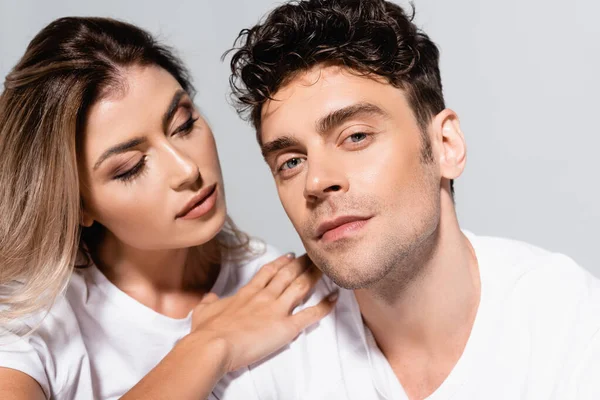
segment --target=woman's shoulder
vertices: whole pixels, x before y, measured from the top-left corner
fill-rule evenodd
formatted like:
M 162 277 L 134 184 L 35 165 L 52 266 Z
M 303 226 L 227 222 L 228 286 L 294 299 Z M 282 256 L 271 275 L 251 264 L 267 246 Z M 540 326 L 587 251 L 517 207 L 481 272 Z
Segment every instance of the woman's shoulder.
M 64 292 L 58 295 L 50 309 L 38 311 L 3 325 L 0 329 L 0 366 L 15 369 L 27 374 L 38 382 L 48 397 L 57 392 L 67 381 L 71 360 L 81 359 L 85 349 L 77 315 L 71 301 L 83 298 L 83 295 L 73 296 L 76 292 L 84 289 L 82 278 L 79 274 L 74 274 Z
M 62 292 L 58 294 L 50 308 L 36 311 L 32 313 L 25 315 L 7 325 L 0 327 L 4 331 L 9 331 L 21 335 L 29 335 L 33 331 L 38 333 L 48 329 L 55 329 L 55 333 L 60 334 L 63 330 L 70 334 L 72 330 L 77 327 L 77 319 L 72 301 L 81 301 L 86 297 L 88 289 L 84 276 L 76 271 L 72 275 L 67 285 Z

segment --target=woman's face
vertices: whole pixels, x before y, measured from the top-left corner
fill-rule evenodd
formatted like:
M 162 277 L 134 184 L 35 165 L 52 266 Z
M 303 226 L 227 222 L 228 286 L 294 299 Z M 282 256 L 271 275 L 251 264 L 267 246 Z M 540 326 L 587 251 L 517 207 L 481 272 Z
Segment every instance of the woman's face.
M 94 220 L 105 226 L 120 242 L 138 249 L 171 249 L 188 247 L 205 243 L 214 237 L 224 225 L 226 210 L 221 172 L 215 142 L 210 128 L 194 107 L 192 101 L 172 75 L 157 66 L 127 68 L 123 70 L 123 84 L 92 106 L 89 112 L 78 161 L 84 210 L 83 224 L 89 226 Z

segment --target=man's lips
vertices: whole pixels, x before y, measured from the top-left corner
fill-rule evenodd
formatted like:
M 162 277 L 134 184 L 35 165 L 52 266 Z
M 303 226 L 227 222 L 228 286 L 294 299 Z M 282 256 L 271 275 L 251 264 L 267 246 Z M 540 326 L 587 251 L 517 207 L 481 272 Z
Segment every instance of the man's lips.
M 214 201 L 209 204 L 204 204 L 207 203 L 207 199 L 213 198 L 216 194 L 216 183 L 203 189 L 191 198 L 175 217 L 176 219 L 189 217 L 193 217 L 195 218 L 201 216 L 212 208 Z M 192 214 L 200 214 L 191 216 L 193 210 L 195 212 Z M 207 207 L 202 207 L 203 209 L 199 209 L 202 205 Z M 205 208 L 207 210 L 202 210 Z
M 347 234 L 362 228 L 372 217 L 358 216 L 341 216 L 322 223 L 317 227 L 316 236 L 317 240 L 330 241 L 336 240 Z

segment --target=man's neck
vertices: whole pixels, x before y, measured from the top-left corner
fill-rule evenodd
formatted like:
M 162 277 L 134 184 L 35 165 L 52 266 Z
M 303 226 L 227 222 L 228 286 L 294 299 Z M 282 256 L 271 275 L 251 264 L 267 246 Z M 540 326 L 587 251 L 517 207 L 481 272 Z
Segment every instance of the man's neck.
M 448 375 L 462 354 L 472 328 L 479 303 L 480 295 L 479 270 L 473 248 L 460 230 L 452 206 L 442 212 L 441 223 L 433 235 L 420 248 L 420 252 L 403 261 L 417 266 L 419 273 L 407 280 L 392 276 L 385 277 L 381 284 L 365 289 L 356 290 L 355 294 L 364 320 L 410 398 L 423 398 L 435 391 Z M 399 265 L 395 271 L 415 270 Z

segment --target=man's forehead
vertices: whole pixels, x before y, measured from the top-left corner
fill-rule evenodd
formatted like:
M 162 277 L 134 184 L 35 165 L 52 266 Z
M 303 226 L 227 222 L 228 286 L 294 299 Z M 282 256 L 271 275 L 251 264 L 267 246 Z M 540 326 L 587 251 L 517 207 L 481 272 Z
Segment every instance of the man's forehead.
M 282 87 L 268 100 L 263 105 L 261 111 L 261 125 L 258 134 L 259 143 L 263 143 L 281 135 L 291 135 L 290 129 L 311 128 L 318 126 L 318 121 L 334 111 L 358 104 L 369 104 L 377 106 L 385 111 L 384 99 L 388 98 L 396 104 L 400 97 L 405 100 L 403 91 L 389 84 L 385 78 L 378 76 L 367 76 L 346 68 L 335 66 L 319 66 L 299 74 Z
M 318 64 L 305 71 L 299 72 L 277 89 L 271 99 L 267 99 L 261 109 L 261 119 L 264 120 L 274 115 L 282 106 L 286 105 L 295 100 L 299 102 L 309 99 L 320 94 L 324 94 L 326 89 L 341 86 L 353 85 L 357 87 L 363 85 L 367 85 L 375 83 L 379 86 L 387 86 L 389 84 L 385 78 L 374 74 L 365 74 L 355 70 L 343 66 Z
M 298 96 L 309 95 L 303 88 L 310 88 L 313 95 L 319 87 L 327 83 L 331 73 L 328 69 L 323 72 L 323 68 L 318 67 L 314 67 L 306 71 L 297 74 L 291 79 L 290 79 L 275 92 L 271 99 L 267 99 L 263 105 L 261 111 L 261 121 L 265 121 L 276 116 L 278 112 L 284 107 L 295 100 Z

